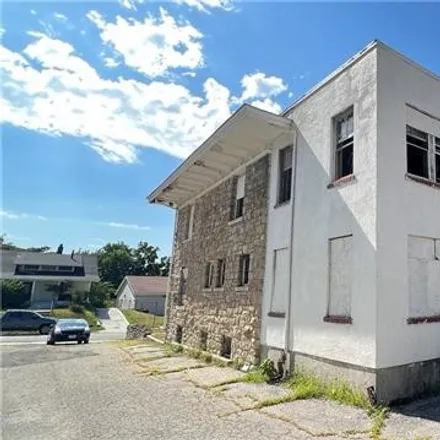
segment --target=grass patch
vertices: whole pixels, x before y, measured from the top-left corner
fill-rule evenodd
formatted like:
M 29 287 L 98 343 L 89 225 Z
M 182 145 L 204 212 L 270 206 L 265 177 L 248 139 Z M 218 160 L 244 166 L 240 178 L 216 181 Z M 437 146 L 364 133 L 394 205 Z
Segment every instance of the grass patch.
M 162 327 L 165 319 L 161 316 L 157 316 L 147 313 L 135 310 L 121 310 L 127 320 L 131 324 L 136 324 L 143 325 L 150 329 Z
M 247 372 L 241 379 L 242 382 L 259 384 L 266 383 L 268 382 L 269 378 L 263 370 L 259 368 Z
M 103 328 L 98 322 L 96 315 L 90 310 L 84 309 L 80 312 L 79 310 L 75 312 L 68 308 L 53 309 L 51 316 L 57 319 L 85 319 L 88 323 L 91 330 L 92 331 L 102 330 Z
M 348 384 L 342 381 L 333 381 L 327 382 L 316 375 L 310 373 L 298 372 L 290 379 L 288 385 L 292 390 L 296 400 L 316 398 L 318 399 L 323 398 L 335 401 L 341 404 L 354 406 L 369 411 L 372 407 L 366 395 L 360 391 L 353 388 Z

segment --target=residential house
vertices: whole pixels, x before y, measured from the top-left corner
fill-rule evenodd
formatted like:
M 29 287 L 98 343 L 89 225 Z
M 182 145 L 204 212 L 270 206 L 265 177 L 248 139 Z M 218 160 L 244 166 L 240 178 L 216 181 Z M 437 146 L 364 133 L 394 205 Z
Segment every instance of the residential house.
M 87 297 L 92 282 L 99 281 L 96 255 L 86 254 L 73 254 L 68 255 L 55 253 L 45 253 L 10 250 L 0 250 L 1 268 L 1 279 L 11 279 L 20 280 L 24 285 L 29 295 L 28 303 L 30 308 L 37 309 L 45 309 L 54 306 L 69 305 L 72 300 L 72 295 L 77 294 Z M 59 285 L 67 282 L 68 289 L 55 293 L 50 286 Z
M 158 315 L 163 316 L 165 311 L 165 301 L 167 289 L 168 277 L 160 276 L 126 276 L 119 286 L 116 292 L 116 303 L 118 308 L 125 309 L 134 309 Z
M 170 297 L 178 298 L 182 267 L 186 264 L 181 255 L 190 255 L 194 264 L 186 275 L 184 301 L 168 304 L 168 338 L 175 337 L 176 327 L 184 334 L 183 341 L 195 345 L 194 332 L 211 312 L 229 322 L 232 339 L 232 356 L 244 354 L 237 347 L 252 339 L 256 357 L 284 360 L 287 369 L 306 368 L 327 377 L 342 378 L 364 388 L 373 386 L 379 399 L 387 401 L 415 395 L 440 382 L 440 337 L 440 78 L 382 43 L 375 41 L 345 63 L 279 116 L 269 115 L 248 106 L 241 108 L 200 147 L 149 197 L 151 202 L 164 204 L 177 209 L 177 224 L 174 241 Z M 200 288 L 208 261 L 223 258 L 220 244 L 225 243 L 232 255 L 250 242 L 257 250 L 250 259 L 249 288 L 246 294 L 236 292 L 235 297 L 210 291 L 200 307 L 190 307 L 200 295 Z M 258 215 L 244 216 L 241 229 L 228 229 L 217 193 L 229 198 L 231 207 L 238 199 L 227 185 L 239 178 L 242 169 L 246 169 L 246 183 L 254 163 L 263 160 L 269 165 L 268 178 L 259 188 L 261 208 Z M 193 211 L 191 238 L 198 237 L 203 246 L 189 248 L 186 217 Z M 230 303 L 254 296 L 253 309 L 231 308 Z M 248 335 L 240 321 L 245 311 L 253 318 L 254 331 Z M 252 235 L 258 221 L 262 223 L 260 249 Z M 218 341 L 217 330 L 210 328 L 207 337 Z M 208 349 L 217 349 L 218 342 L 208 345 Z M 246 213 L 246 185 L 244 204 Z

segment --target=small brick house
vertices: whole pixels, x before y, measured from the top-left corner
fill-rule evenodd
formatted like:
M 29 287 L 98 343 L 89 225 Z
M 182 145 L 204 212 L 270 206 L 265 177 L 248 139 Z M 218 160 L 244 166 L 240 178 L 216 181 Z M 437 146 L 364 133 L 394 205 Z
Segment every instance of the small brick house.
M 166 331 L 167 339 L 180 342 L 225 356 L 254 363 L 258 362 L 260 347 L 261 303 L 263 290 L 270 156 L 267 149 L 270 144 L 289 129 L 291 121 L 245 104 L 175 171 L 149 198 L 151 202 L 164 204 L 177 210 L 169 288 L 166 308 L 167 324 Z

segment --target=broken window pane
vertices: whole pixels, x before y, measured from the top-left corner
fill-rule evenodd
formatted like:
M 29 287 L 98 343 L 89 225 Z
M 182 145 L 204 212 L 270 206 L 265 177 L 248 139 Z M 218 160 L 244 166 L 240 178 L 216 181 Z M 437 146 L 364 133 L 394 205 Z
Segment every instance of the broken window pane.
M 407 125 L 407 169 L 408 173 L 425 178 L 429 178 L 429 158 L 428 151 L 429 149 L 428 134 L 413 128 Z

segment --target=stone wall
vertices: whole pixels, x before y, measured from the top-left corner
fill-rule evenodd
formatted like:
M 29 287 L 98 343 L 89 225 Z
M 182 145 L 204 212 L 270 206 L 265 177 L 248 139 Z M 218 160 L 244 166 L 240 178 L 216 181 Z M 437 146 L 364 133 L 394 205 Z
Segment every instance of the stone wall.
M 179 210 L 175 229 L 169 298 L 167 306 L 167 339 L 175 342 L 178 325 L 182 327 L 182 343 L 195 347 L 200 347 L 202 332 L 207 332 L 207 350 L 220 355 L 223 337 L 231 337 L 231 358 L 239 358 L 256 364 L 259 360 L 261 304 L 263 285 L 266 236 L 269 171 L 270 155 L 267 155 L 246 167 L 244 210 L 242 219 L 231 220 L 231 201 L 235 196 L 236 177 L 222 183 L 195 201 L 194 217 L 192 237 L 188 240 L 184 240 L 190 207 L 186 206 Z M 219 259 L 226 259 L 225 285 L 221 288 L 204 288 L 206 262 L 215 262 Z M 248 286 L 238 287 L 239 261 L 242 254 L 250 254 L 250 269 Z M 181 294 L 181 268 L 187 268 L 188 273 L 186 294 Z

